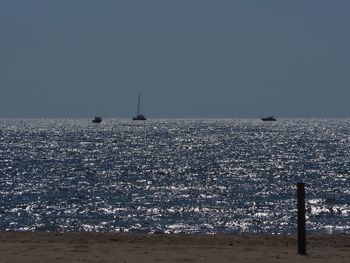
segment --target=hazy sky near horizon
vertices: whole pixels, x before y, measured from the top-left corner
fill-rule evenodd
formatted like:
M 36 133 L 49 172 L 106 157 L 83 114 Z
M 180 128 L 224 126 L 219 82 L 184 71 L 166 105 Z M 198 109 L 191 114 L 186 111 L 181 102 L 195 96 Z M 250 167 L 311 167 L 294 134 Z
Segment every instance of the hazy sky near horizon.
M 137 93 L 141 91 L 144 111 L 149 118 L 176 117 L 258 117 L 269 115 L 280 117 L 350 117 L 349 99 L 350 95 L 350 1 L 335 1 L 313 0 L 305 1 L 263 0 L 175 0 L 127 0 L 123 1 L 61 0 L 5 0 L 0 2 L 0 117 L 91 117 L 98 115 L 109 117 L 132 117 L 136 112 Z

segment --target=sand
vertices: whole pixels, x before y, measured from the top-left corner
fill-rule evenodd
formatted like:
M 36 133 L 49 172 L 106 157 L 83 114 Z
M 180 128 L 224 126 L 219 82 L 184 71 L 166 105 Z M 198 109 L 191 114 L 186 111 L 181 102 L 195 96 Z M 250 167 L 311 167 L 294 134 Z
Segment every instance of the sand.
M 0 262 L 140 262 L 144 263 L 151 262 L 329 262 L 350 262 L 350 236 L 341 235 L 311 236 L 307 237 L 308 247 L 308 256 L 297 256 L 297 240 L 295 236 L 233 235 L 173 235 L 155 234 L 151 235 L 104 233 L 56 233 L 0 232 Z

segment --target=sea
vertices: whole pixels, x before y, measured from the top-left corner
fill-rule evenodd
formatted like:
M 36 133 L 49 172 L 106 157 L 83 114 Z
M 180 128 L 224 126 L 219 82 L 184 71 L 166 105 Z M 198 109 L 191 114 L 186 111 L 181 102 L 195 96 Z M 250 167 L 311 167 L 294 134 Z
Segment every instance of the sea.
M 0 231 L 39 231 L 58 232 L 83 231 L 106 232 L 206 234 L 225 233 L 268 234 L 295 234 L 297 230 L 297 182 L 304 182 L 306 191 L 306 225 L 308 234 L 350 234 L 350 119 L 280 119 L 275 122 L 264 122 L 258 119 L 158 119 L 143 121 L 134 121 L 127 119 L 105 119 L 101 124 L 93 124 L 90 119 L 0 119 Z

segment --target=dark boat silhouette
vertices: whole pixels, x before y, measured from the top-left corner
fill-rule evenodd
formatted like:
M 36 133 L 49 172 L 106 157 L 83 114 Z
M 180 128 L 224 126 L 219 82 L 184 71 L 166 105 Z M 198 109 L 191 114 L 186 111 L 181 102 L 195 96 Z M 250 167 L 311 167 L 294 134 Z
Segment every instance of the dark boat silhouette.
M 260 119 L 263 121 L 277 121 L 277 119 L 271 116 L 270 117 L 266 117 Z
M 147 119 L 143 114 L 139 114 L 135 117 L 133 117 L 133 120 L 147 120 Z
M 147 120 L 147 119 L 141 112 L 140 106 L 141 102 L 141 97 L 139 92 L 138 100 L 137 109 L 136 117 L 133 118 L 133 120 Z
M 96 117 L 91 121 L 94 123 L 101 123 L 102 121 L 102 117 Z

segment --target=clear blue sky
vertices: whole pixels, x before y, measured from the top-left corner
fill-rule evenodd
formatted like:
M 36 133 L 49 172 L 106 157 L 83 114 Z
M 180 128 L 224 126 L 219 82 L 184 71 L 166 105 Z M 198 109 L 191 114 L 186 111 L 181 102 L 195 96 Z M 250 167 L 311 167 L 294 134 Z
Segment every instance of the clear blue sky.
M 349 99 L 350 95 L 350 1 L 325 1 L 321 0 L 295 1 L 244 0 L 238 1 L 208 0 L 146 0 L 100 0 L 40 0 L 2 0 L 0 4 L 0 117 L 88 117 L 99 115 L 110 117 L 131 117 L 135 114 L 138 91 L 141 91 L 144 111 L 147 117 L 259 117 L 272 114 L 278 117 L 350 117 Z

